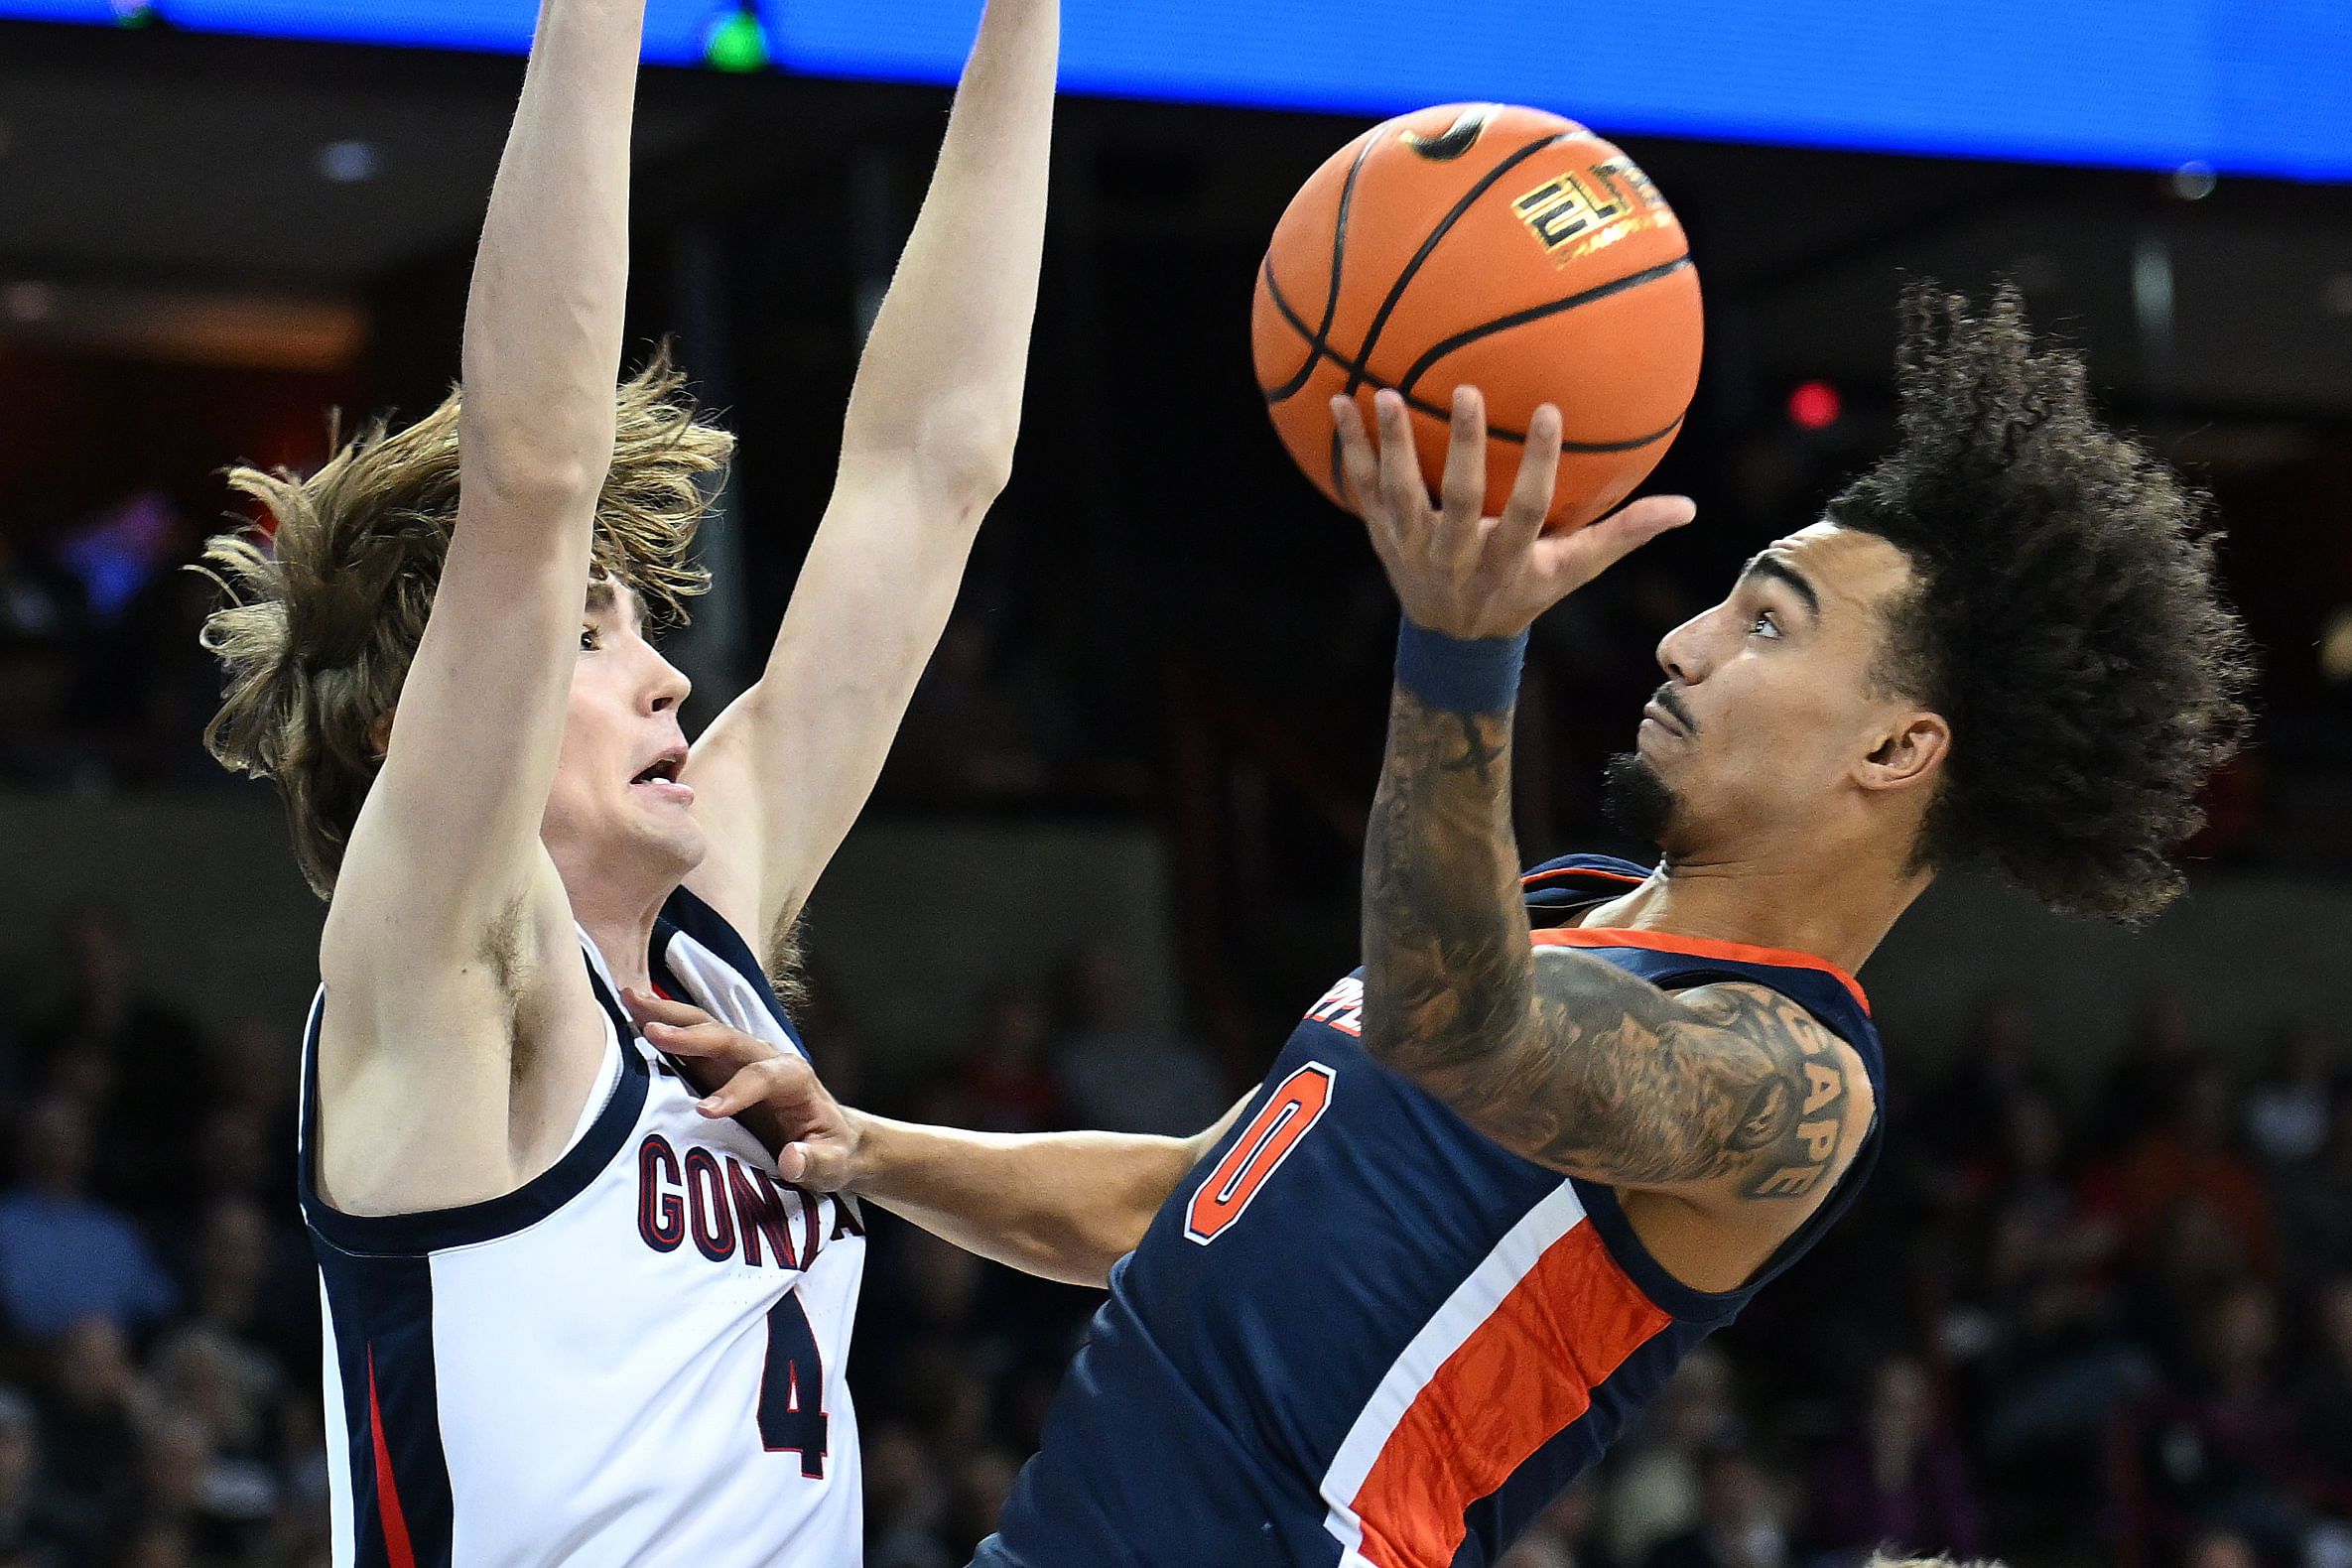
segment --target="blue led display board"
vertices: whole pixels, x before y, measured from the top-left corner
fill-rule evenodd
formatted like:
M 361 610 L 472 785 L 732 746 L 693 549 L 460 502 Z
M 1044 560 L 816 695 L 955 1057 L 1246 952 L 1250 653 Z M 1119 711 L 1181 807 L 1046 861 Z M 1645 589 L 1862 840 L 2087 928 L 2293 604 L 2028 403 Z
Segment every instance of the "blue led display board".
M 1065 0 L 1064 83 L 1074 91 L 1380 114 L 1451 99 L 1503 99 L 1552 108 L 1609 131 L 2154 168 L 2202 162 L 2224 172 L 2352 181 L 2352 0 Z M 648 60 L 915 81 L 951 81 L 976 26 L 979 0 L 648 0 Z M 3 0 L 0 15 L 113 24 L 148 13 L 188 29 L 496 50 L 528 46 L 530 0 Z

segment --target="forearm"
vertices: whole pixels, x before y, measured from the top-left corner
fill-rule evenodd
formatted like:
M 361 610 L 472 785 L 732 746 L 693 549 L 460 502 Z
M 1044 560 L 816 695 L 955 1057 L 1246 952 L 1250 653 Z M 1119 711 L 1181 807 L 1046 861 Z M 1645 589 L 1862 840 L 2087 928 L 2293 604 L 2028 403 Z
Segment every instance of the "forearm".
M 469 496 L 479 487 L 530 499 L 596 492 L 610 461 L 626 281 L 629 155 L 633 91 L 641 39 L 643 0 L 545 0 L 516 115 L 499 165 L 471 280 L 462 350 L 461 448 Z M 497 509 L 526 523 L 557 508 Z
M 962 1247 L 1029 1273 L 1074 1284 L 1103 1286 L 1115 1259 L 1131 1251 L 1175 1185 L 1197 1160 L 1196 1140 L 1100 1132 L 996 1134 L 928 1126 L 858 1114 L 855 1192 Z
M 1375 1057 L 1412 1076 L 1449 1081 L 1517 1050 L 1527 1028 L 1533 1001 L 1533 961 L 1520 888 L 1509 798 L 1511 708 L 1507 702 L 1493 712 L 1465 713 L 1436 707 L 1400 681 L 1392 695 L 1387 750 L 1368 834 L 1364 871 L 1362 935 L 1366 969 L 1365 1045 Z
M 716 869 L 700 873 L 707 895 L 769 935 L 788 925 L 863 804 L 954 604 L 968 552 L 988 506 L 1009 476 L 1040 267 L 1058 30 L 1057 0 L 992 0 L 965 73 L 931 188 L 867 342 L 849 403 L 836 487 L 759 682 L 697 742 L 698 814 L 714 837 Z
M 965 71 L 927 196 L 864 349 L 844 432 L 844 471 L 871 462 L 915 465 L 926 485 L 965 496 L 964 521 L 973 523 L 1007 475 L 1017 429 L 1042 248 L 1059 27 L 1058 0 L 990 0 Z
M 358 963 L 368 964 L 366 927 L 400 909 L 430 909 L 433 940 L 469 954 L 498 948 L 482 932 L 492 917 L 512 929 L 520 909 L 564 896 L 539 842 L 582 623 L 595 500 L 611 458 L 625 254 L 628 127 L 642 0 L 548 0 L 493 192 L 473 276 L 464 330 L 458 515 L 426 629 L 401 687 L 399 717 L 346 854 L 335 904 L 337 926 L 359 919 L 352 900 L 379 912 L 359 922 Z

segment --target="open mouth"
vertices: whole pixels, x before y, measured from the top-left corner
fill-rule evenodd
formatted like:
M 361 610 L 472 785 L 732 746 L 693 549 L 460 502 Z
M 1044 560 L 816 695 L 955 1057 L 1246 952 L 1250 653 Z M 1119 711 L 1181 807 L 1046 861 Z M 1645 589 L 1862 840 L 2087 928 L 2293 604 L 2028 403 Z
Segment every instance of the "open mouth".
M 679 780 L 687 755 L 685 749 L 681 747 L 664 752 L 630 779 L 631 789 L 644 788 L 666 798 L 692 801 L 693 790 Z

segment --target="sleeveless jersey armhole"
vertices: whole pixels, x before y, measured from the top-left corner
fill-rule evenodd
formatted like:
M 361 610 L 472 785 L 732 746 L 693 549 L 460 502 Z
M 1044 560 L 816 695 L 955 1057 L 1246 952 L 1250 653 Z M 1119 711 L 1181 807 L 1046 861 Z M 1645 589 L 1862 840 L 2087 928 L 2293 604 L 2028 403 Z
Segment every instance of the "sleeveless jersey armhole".
M 581 1143 L 597 1121 L 619 1088 L 622 1073 L 621 1044 L 617 1030 L 610 1016 L 604 1016 L 604 1048 L 596 1079 L 585 1101 L 577 1121 L 564 1146 L 563 1153 L 568 1154 Z

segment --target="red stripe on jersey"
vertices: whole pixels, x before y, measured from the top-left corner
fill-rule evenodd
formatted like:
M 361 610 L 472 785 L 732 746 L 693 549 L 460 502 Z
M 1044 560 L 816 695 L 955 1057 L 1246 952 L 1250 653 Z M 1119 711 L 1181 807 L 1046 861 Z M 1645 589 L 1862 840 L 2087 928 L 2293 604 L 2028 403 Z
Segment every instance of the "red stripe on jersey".
M 1364 1532 L 1360 1552 L 1377 1568 L 1446 1568 L 1466 1534 L 1465 1509 L 1500 1487 L 1547 1441 L 1588 1412 L 1593 1389 L 1673 1318 L 1649 1301 L 1610 1256 L 1590 1222 L 1581 1222 L 1553 1243 L 1418 1393 L 1374 1460 L 1352 1504 Z
M 1764 966 L 1808 969 L 1827 974 L 1844 985 L 1867 1015 L 1870 1011 L 1870 1001 L 1855 977 L 1837 966 L 1812 954 L 1675 934 L 1618 928 L 1556 928 L 1531 932 L 1534 944 L 1592 948 L 1635 948 L 1698 957 L 1711 957 Z
M 381 1417 L 371 1344 L 367 1354 L 369 1411 L 379 1515 L 388 1559 L 393 1568 L 416 1568 L 416 1561 L 398 1493 Z
M 1559 877 L 1593 877 L 1637 886 L 1649 879 L 1645 876 L 1582 867 L 1560 867 L 1552 870 L 1528 873 L 1522 876 L 1522 885 L 1526 886 Z

